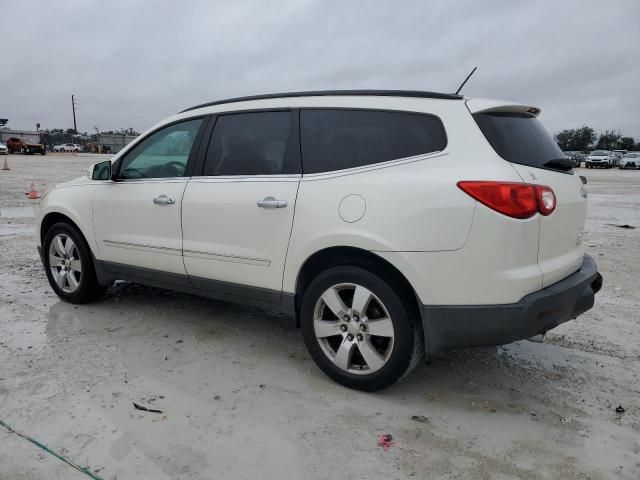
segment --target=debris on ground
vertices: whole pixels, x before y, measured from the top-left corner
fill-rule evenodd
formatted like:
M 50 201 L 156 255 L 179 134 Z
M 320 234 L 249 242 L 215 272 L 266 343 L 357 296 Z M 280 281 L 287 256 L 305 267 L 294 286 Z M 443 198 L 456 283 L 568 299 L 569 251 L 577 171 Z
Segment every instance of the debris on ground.
M 429 422 L 428 418 L 422 415 L 413 415 L 409 418 L 411 418 L 411 420 L 421 423 L 429 423 Z
M 378 447 L 382 447 L 385 451 L 394 446 L 394 442 L 392 434 L 388 433 L 379 436 L 377 441 L 377 445 Z
M 618 228 L 627 229 L 637 229 L 635 228 L 637 227 L 626 224 L 619 224 L 621 225 L 615 224 L 606 224 L 609 226 L 613 226 Z
M 621 414 L 625 412 L 626 411 L 625 408 L 620 405 L 615 409 L 616 413 L 617 413 Z
M 164 412 L 163 411 L 156 409 L 151 409 L 141 405 L 137 404 L 134 401 L 133 404 L 134 408 L 138 410 L 145 411 L 149 412 L 162 414 Z

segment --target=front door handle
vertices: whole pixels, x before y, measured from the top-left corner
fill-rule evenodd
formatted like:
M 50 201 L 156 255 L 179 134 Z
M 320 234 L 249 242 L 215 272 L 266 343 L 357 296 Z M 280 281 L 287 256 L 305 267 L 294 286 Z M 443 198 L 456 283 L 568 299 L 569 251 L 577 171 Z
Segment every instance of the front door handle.
M 266 208 L 270 209 L 275 208 L 285 208 L 287 205 L 287 201 L 283 200 L 277 200 L 273 197 L 270 196 L 265 198 L 262 200 L 257 201 L 257 206 L 262 208 Z
M 166 195 L 161 195 L 153 199 L 153 203 L 157 205 L 171 205 L 175 204 L 175 199 L 167 197 Z

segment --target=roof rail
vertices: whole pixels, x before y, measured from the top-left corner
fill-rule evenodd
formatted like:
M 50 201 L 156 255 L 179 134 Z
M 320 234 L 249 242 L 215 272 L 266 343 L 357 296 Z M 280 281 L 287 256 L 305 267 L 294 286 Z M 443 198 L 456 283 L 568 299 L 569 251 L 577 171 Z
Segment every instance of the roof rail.
M 325 90 L 323 91 L 311 91 L 289 92 L 270 94 L 266 94 L 233 98 L 205 103 L 185 109 L 181 113 L 201 108 L 223 104 L 257 100 L 298 97 L 317 96 L 390 96 L 422 98 L 458 100 L 464 99 L 461 95 L 424 91 L 404 90 Z

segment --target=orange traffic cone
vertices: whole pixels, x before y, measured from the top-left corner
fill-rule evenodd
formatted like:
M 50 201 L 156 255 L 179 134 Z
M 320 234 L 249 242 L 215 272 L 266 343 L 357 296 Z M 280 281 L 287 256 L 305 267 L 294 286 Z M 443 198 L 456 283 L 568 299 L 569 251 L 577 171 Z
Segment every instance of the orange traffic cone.
M 8 163 L 8 159 L 6 158 L 5 157 L 4 164 L 2 170 L 10 170 Z
M 26 193 L 29 199 L 38 199 L 41 197 L 35 189 L 35 186 L 33 180 L 31 183 L 30 191 Z

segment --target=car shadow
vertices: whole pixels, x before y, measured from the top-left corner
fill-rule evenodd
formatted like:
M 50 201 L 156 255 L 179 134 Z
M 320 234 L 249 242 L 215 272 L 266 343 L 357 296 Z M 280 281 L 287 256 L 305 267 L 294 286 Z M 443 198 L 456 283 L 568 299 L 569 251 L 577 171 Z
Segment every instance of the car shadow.
M 442 353 L 420 363 L 411 375 L 398 384 L 382 392 L 372 394 L 347 390 L 328 379 L 315 365 L 306 351 L 300 332 L 288 316 L 250 307 L 123 282 L 111 288 L 103 300 L 89 305 L 72 305 L 59 301 L 50 308 L 46 334 L 51 343 L 64 343 L 67 355 L 73 356 L 77 342 L 89 342 L 94 349 L 117 346 L 121 350 L 117 359 L 142 375 L 151 374 L 161 359 L 171 357 L 173 369 L 184 368 L 199 362 L 234 369 L 234 363 L 256 372 L 256 384 L 260 375 L 266 376 L 286 391 L 297 391 L 300 383 L 329 394 L 341 392 L 356 398 L 361 395 L 382 395 L 387 398 L 411 401 L 419 405 L 431 402 L 468 407 L 471 403 L 489 411 L 529 408 L 524 405 L 544 404 L 551 390 L 565 388 L 575 370 L 567 364 L 572 351 L 553 345 L 540 345 L 524 341 L 501 347 L 455 350 Z

